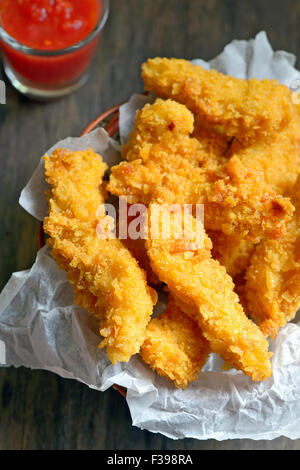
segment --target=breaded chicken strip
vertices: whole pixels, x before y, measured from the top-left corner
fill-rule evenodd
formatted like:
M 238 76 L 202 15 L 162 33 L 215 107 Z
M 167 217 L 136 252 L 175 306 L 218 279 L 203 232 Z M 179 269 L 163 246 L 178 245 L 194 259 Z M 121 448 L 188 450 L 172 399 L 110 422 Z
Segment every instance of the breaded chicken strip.
M 140 353 L 145 363 L 146 363 L 160 375 L 167 377 L 174 382 L 176 387 L 186 388 L 189 383 L 197 379 L 198 375 L 206 361 L 208 355 L 210 351 L 209 344 L 203 336 L 197 323 L 184 314 L 175 304 L 174 300 L 170 298 L 165 312 L 158 317 L 151 320 L 146 329 L 146 338 L 141 348 Z
M 142 76 L 146 90 L 155 92 L 160 97 L 173 99 L 185 105 L 194 113 L 196 120 L 204 123 L 208 126 L 220 126 L 228 137 L 236 137 L 241 141 L 248 142 L 255 139 L 267 136 L 284 128 L 290 121 L 294 112 L 291 91 L 285 86 L 280 84 L 275 80 L 264 80 L 252 79 L 248 81 L 224 75 L 214 70 L 207 71 L 200 66 L 192 65 L 189 61 L 177 59 L 153 58 L 142 65 Z
M 193 115 L 182 105 L 170 100 L 164 101 L 159 99 L 152 105 L 147 105 L 137 114 L 136 123 L 130 139 L 123 149 L 123 157 L 129 160 L 112 168 L 108 188 L 110 192 L 118 196 L 126 196 L 128 203 L 140 202 L 147 205 L 151 199 L 157 185 L 167 185 L 172 202 L 191 204 L 205 204 L 205 225 L 207 229 L 220 230 L 227 234 L 234 233 L 253 239 L 259 239 L 264 237 L 279 238 L 284 231 L 286 221 L 291 217 L 293 207 L 289 200 L 276 195 L 273 189 L 264 182 L 263 175 L 246 167 L 235 156 L 224 165 L 219 165 L 220 157 L 211 150 L 207 158 L 206 151 L 199 151 L 199 141 L 188 136 L 193 130 Z
M 226 235 L 222 232 L 208 231 L 208 234 L 211 239 L 213 244 L 212 253 L 213 258 L 219 261 L 220 264 L 225 267 L 226 271 L 233 279 L 235 287 L 235 292 L 238 294 L 239 300 L 246 314 L 249 315 L 249 310 L 245 290 L 245 278 L 246 270 L 249 266 L 251 261 L 252 255 L 255 249 L 256 245 L 247 239 L 243 239 L 237 235 Z
M 294 209 L 290 199 L 278 196 L 264 180 L 263 175 L 243 165 L 237 157 L 232 157 L 226 164 L 213 171 L 209 170 L 194 169 L 188 178 L 171 174 L 163 178 L 161 183 L 165 190 L 164 198 L 170 203 L 189 204 L 204 204 L 204 214 L 205 226 L 206 230 L 220 231 L 227 235 L 235 235 L 255 243 L 259 242 L 263 238 L 279 239 L 285 232 L 287 222 L 291 219 Z
M 157 276 L 154 272 L 151 267 L 150 262 L 145 246 L 145 240 L 141 238 L 135 239 L 127 238 L 122 240 L 123 245 L 126 247 L 138 262 L 139 266 L 145 271 L 147 279 L 147 283 L 151 286 L 159 286 L 161 283 Z
M 100 346 L 106 347 L 108 356 L 112 363 L 120 361 L 127 362 L 133 354 L 138 352 L 143 341 L 146 327 L 151 315 L 153 305 L 156 301 L 156 292 L 147 286 L 144 273 L 130 253 L 118 239 L 110 239 L 111 220 L 105 214 L 103 205 L 105 194 L 102 184 L 102 177 L 107 167 L 100 156 L 91 150 L 73 152 L 63 149 L 58 149 L 50 156 L 45 157 L 46 178 L 52 187 L 49 197 L 50 211 L 44 222 L 44 229 L 50 236 L 48 243 L 52 248 L 52 254 L 61 268 L 66 271 L 75 293 L 75 302 L 95 315 L 100 321 L 100 334 L 105 337 Z
M 286 234 L 282 239 L 277 241 L 271 240 L 261 242 L 257 247 L 251 260 L 251 264 L 247 271 L 246 278 L 246 286 L 245 290 L 251 315 L 259 324 L 264 334 L 273 338 L 277 335 L 279 328 L 283 326 L 295 317 L 297 311 L 300 307 L 300 177 L 298 177 L 294 190 L 291 196 L 296 208 L 295 214 L 292 220 L 288 225 L 288 230 Z
M 227 153 L 229 146 L 227 139 L 218 133 L 209 130 L 202 127 L 195 129 L 195 138 L 190 137 L 194 130 L 194 116 L 185 106 L 172 100 L 166 100 L 158 99 L 152 104 L 146 104 L 142 109 L 137 112 L 134 128 L 129 140 L 122 148 L 122 158 L 130 162 L 140 159 L 145 163 L 152 161 L 158 164 L 164 165 L 169 157 L 169 164 L 184 170 L 186 166 L 203 167 L 215 167 L 219 160 L 223 156 Z
M 130 252 L 137 261 L 139 265 L 146 273 L 147 283 L 151 286 L 159 287 L 161 283 L 157 276 L 153 271 L 151 267 L 150 262 L 145 246 L 145 239 L 142 233 L 137 234 L 142 238 L 135 238 L 135 237 L 139 228 L 141 232 L 142 227 L 136 226 L 135 223 L 137 218 L 140 214 L 138 210 L 134 210 L 132 215 L 131 212 L 131 206 L 127 204 L 126 211 L 127 209 L 126 217 L 126 221 L 123 214 L 125 213 L 125 206 L 119 213 L 119 224 L 117 225 L 117 229 L 118 237 L 121 236 L 122 243 Z M 131 224 L 135 225 L 132 227 L 134 238 L 132 237 L 131 228 Z M 120 224 L 122 228 L 120 232 Z
M 295 183 L 300 170 L 300 123 L 299 116 L 295 116 L 289 124 L 282 131 L 271 136 L 268 139 L 256 141 L 249 146 L 242 145 L 238 140 L 234 140 L 228 153 L 228 157 L 236 156 L 249 168 L 263 172 L 265 181 L 279 194 L 288 195 Z M 221 232 L 209 232 L 213 242 L 213 249 L 212 253 L 214 258 L 218 259 L 221 264 L 225 266 L 228 273 L 233 277 L 244 271 L 250 264 L 251 256 L 255 249 L 255 245 L 247 239 L 242 239 L 238 234 L 226 235 Z M 242 290 L 246 293 L 246 287 Z M 242 296 L 246 299 L 246 294 Z
M 240 236 L 234 234 L 232 235 L 226 235 L 222 232 L 208 231 L 208 234 L 211 239 L 213 244 L 212 253 L 213 258 L 217 259 L 226 269 L 227 272 L 232 278 L 240 274 L 246 270 L 250 263 L 252 255 L 255 249 L 255 244 L 248 240 L 240 238 Z
M 185 219 L 185 225 L 189 229 L 182 231 L 182 226 L 178 222 L 178 217 L 166 206 L 160 205 L 161 214 L 159 218 L 155 215 L 154 220 L 159 220 L 159 237 L 153 238 L 153 230 L 157 230 L 157 224 L 153 225 L 153 211 L 157 211 L 157 204 L 149 204 L 150 237 L 145 244 L 154 270 L 162 281 L 166 283 L 179 308 L 199 324 L 204 337 L 208 340 L 211 350 L 220 355 L 227 362 L 251 377 L 255 381 L 263 380 L 271 376 L 270 354 L 268 351 L 268 343 L 258 327 L 250 320 L 246 316 L 235 292 L 232 280 L 224 268 L 215 260 L 211 258 L 211 243 L 204 231 L 202 224 L 193 217 Z M 168 218 L 170 222 L 170 238 L 162 237 L 163 226 Z M 204 242 L 198 243 L 202 234 Z M 182 232 L 182 238 L 177 237 Z
M 191 112 L 184 106 L 171 100 L 165 101 L 158 99 L 151 105 L 147 104 L 137 114 L 134 129 L 127 144 L 122 147 L 122 157 L 127 161 L 115 166 L 111 170 L 110 180 L 107 188 L 113 194 L 126 196 L 129 203 L 141 202 L 148 204 L 156 187 L 161 181 L 164 175 L 172 172 L 186 177 L 190 175 L 193 168 L 203 167 L 208 168 L 216 168 L 219 164 L 219 160 L 227 150 L 227 145 L 225 146 L 223 141 L 213 143 L 213 139 L 209 132 L 202 133 L 204 138 L 200 138 L 200 130 L 198 134 L 199 139 L 189 137 L 194 129 L 194 118 Z
M 204 162 L 202 166 L 214 169 L 213 168 L 219 165 L 225 164 L 228 159 L 228 151 L 231 145 L 232 139 L 228 139 L 228 137 L 223 133 L 219 131 L 215 131 L 210 128 L 205 127 L 201 122 L 196 122 L 194 126 L 194 131 L 192 137 L 197 139 L 206 153 L 209 165 Z
M 280 132 L 273 135 L 267 139 L 253 142 L 250 146 L 245 146 L 236 140 L 233 141 L 228 155 L 230 157 L 235 156 L 239 158 L 241 162 L 254 170 L 263 172 L 265 180 L 278 194 L 287 195 L 295 183 L 300 172 L 300 120 L 299 116 L 295 116 L 289 124 Z

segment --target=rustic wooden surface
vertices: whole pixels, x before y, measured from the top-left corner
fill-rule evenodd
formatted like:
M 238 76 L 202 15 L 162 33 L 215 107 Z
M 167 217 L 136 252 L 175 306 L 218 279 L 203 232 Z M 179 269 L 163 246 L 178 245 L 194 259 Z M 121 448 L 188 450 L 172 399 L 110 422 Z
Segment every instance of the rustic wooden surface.
M 108 107 L 127 99 L 133 92 L 142 90 L 140 75 L 140 64 L 148 57 L 160 55 L 190 58 L 200 57 L 208 60 L 221 51 L 224 46 L 234 38 L 251 38 L 260 30 L 266 30 L 273 47 L 300 54 L 300 2 L 295 0 L 157 0 L 111 0 L 111 14 L 95 59 L 92 76 L 86 86 L 76 93 L 53 103 L 41 104 L 32 102 L 8 87 L 6 105 L 0 105 L 0 261 L 0 289 L 4 286 L 13 271 L 25 269 L 31 266 L 37 250 L 36 237 L 38 223 L 18 206 L 18 196 L 37 164 L 41 154 L 55 142 L 68 135 L 77 136 L 87 123 Z M 238 449 L 300 449 L 300 440 L 294 441 L 282 438 L 271 441 L 238 440 L 221 442 L 211 440 L 202 442 L 191 439 L 176 441 L 132 427 L 130 416 L 125 400 L 115 391 L 111 389 L 103 393 L 90 390 L 82 384 L 69 380 L 64 380 L 49 372 L 10 368 L 0 370 L 0 449 Z

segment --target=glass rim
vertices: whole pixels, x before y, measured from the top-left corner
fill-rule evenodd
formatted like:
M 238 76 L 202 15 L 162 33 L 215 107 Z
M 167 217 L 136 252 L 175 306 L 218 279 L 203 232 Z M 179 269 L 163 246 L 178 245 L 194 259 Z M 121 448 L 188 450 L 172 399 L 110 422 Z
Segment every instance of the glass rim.
M 53 50 L 44 50 L 30 47 L 20 42 L 6 32 L 4 28 L 0 25 L 0 38 L 7 44 L 13 48 L 19 51 L 29 55 L 43 56 L 47 57 L 56 56 L 67 54 L 82 48 L 98 35 L 97 34 L 101 32 L 105 25 L 107 21 L 109 14 L 109 0 L 102 0 L 102 4 L 103 6 L 102 11 L 96 26 L 86 37 L 72 45 L 65 48 Z

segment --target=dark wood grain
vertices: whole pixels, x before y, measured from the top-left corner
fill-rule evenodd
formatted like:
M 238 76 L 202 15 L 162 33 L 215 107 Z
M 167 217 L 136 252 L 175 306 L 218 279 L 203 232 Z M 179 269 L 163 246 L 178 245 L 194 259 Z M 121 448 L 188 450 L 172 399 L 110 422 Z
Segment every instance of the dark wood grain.
M 284 49 L 300 55 L 300 3 L 296 0 L 180 0 L 112 0 L 110 17 L 97 52 L 91 77 L 87 85 L 76 93 L 58 101 L 46 104 L 35 103 L 21 96 L 8 85 L 6 106 L 0 104 L 0 261 L 0 289 L 4 286 L 13 271 L 26 269 L 32 265 L 37 249 L 36 237 L 37 223 L 17 205 L 19 194 L 38 162 L 41 154 L 55 142 L 68 135 L 77 136 L 87 124 L 105 109 L 128 98 L 134 91 L 141 91 L 140 66 L 143 60 L 150 56 L 161 55 L 190 58 L 198 57 L 209 59 L 215 56 L 232 38 L 252 38 L 258 31 L 265 29 L 274 48 Z M 300 449 L 300 440 L 294 441 L 283 438 L 272 441 L 255 441 L 248 440 L 219 442 L 212 440 L 203 442 L 190 439 L 176 441 L 132 427 L 130 416 L 126 403 L 119 393 L 111 389 L 103 393 L 90 390 L 80 383 L 61 379 L 53 374 L 42 371 L 9 368 L 0 370 L 0 449 L 284 449 Z

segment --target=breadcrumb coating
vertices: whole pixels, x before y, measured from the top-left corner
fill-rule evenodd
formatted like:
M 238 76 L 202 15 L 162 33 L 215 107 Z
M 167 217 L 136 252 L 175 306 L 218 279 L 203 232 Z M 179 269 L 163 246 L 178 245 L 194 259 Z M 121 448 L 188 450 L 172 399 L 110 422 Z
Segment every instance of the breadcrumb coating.
M 285 195 L 289 194 L 295 183 L 300 172 L 300 118 L 297 114 L 289 124 L 282 131 L 275 134 L 267 139 L 255 141 L 248 146 L 242 145 L 238 140 L 234 140 L 231 145 L 228 155 L 229 157 L 234 156 L 238 157 L 242 163 L 246 164 L 249 168 L 262 172 L 265 180 L 279 194 Z
M 146 90 L 154 92 L 160 97 L 173 99 L 184 104 L 194 113 L 197 121 L 203 122 L 208 126 L 221 127 L 228 137 L 237 137 L 240 141 L 247 142 L 256 139 L 265 137 L 281 130 L 290 122 L 294 112 L 294 107 L 292 101 L 292 93 L 285 85 L 281 85 L 275 80 L 265 80 L 252 79 L 247 81 L 224 75 L 214 70 L 207 71 L 199 65 L 193 65 L 187 60 L 158 58 L 149 59 L 142 65 L 142 76 Z
M 193 130 L 194 119 L 192 113 L 184 106 L 171 100 L 164 101 L 157 99 L 153 105 L 147 104 L 137 114 L 134 129 L 127 144 L 122 147 L 122 157 L 127 160 L 111 168 L 108 190 L 113 194 L 126 196 L 129 204 L 140 202 L 148 204 L 157 185 L 161 183 L 163 176 L 171 171 L 186 177 L 191 173 L 192 169 L 198 167 L 215 168 L 218 163 L 219 156 L 213 153 L 218 147 L 217 143 L 213 146 L 207 137 L 204 143 L 195 138 L 189 137 Z
M 172 173 L 163 179 L 162 184 L 166 190 L 164 197 L 168 199 L 168 203 L 193 204 L 204 204 L 204 212 L 205 228 L 209 230 L 220 231 L 227 235 L 235 234 L 241 238 L 245 238 L 254 243 L 258 242 L 263 238 L 269 238 L 278 239 L 285 233 L 287 222 L 291 219 L 294 208 L 289 198 L 280 196 L 265 182 L 262 174 L 243 165 L 237 157 L 232 157 L 226 164 L 213 171 L 193 170 L 189 177 L 183 177 Z
M 46 178 L 52 187 L 49 197 L 50 211 L 44 222 L 44 229 L 50 236 L 48 243 L 52 248 L 52 254 L 61 268 L 65 270 L 74 290 L 76 303 L 95 315 L 100 321 L 100 332 L 104 339 L 99 347 L 106 347 L 108 356 L 112 363 L 120 361 L 127 362 L 133 354 L 137 353 L 144 339 L 145 330 L 157 298 L 156 292 L 147 286 L 144 273 L 130 253 L 118 239 L 109 239 L 109 231 L 105 231 L 106 223 L 106 218 L 103 204 L 105 197 L 102 181 L 103 175 L 107 167 L 100 156 L 91 150 L 73 152 L 63 149 L 56 149 L 51 156 L 45 155 Z
M 203 166 L 211 168 L 217 167 L 218 165 L 225 164 L 228 158 L 228 152 L 231 145 L 232 139 L 228 139 L 228 138 L 223 132 L 209 128 L 205 127 L 202 122 L 196 122 L 194 126 L 194 131 L 192 137 L 196 138 L 199 141 L 207 156 L 207 160 L 210 164 L 203 164 Z
M 251 257 L 255 249 L 255 244 L 248 240 L 242 238 L 238 235 L 226 235 L 222 232 L 208 231 L 208 234 L 211 239 L 213 244 L 212 253 L 213 258 L 217 259 L 226 269 L 227 273 L 232 277 L 234 277 L 245 271 L 249 265 L 251 260 Z
M 145 246 L 145 240 L 141 238 L 135 239 L 128 238 L 121 241 L 124 245 L 130 252 L 138 262 L 139 266 L 146 272 L 147 282 L 150 286 L 158 287 L 161 283 L 159 279 L 152 269 L 150 263 Z
M 141 348 L 140 354 L 145 362 L 160 375 L 164 376 L 173 381 L 176 387 L 186 388 L 190 382 L 196 380 L 205 362 L 210 351 L 209 344 L 203 336 L 197 323 L 184 314 L 175 304 L 174 300 L 170 298 L 164 313 L 158 317 L 151 320 L 146 329 L 146 338 Z
M 66 271 L 74 291 L 76 303 L 97 317 L 103 339 L 98 347 L 105 347 L 111 363 L 126 362 L 136 353 L 156 372 L 174 382 L 175 386 L 184 389 L 197 378 L 210 352 L 218 353 L 226 363 L 242 371 L 254 381 L 264 380 L 272 375 L 269 347 L 266 336 L 275 337 L 281 327 L 294 318 L 300 303 L 300 107 L 292 103 L 292 92 L 275 80 L 237 79 L 212 70 L 208 71 L 185 60 L 156 57 L 142 64 L 142 76 L 146 90 L 155 92 L 160 98 L 137 112 L 135 125 L 128 142 L 122 148 L 122 162 L 111 169 L 109 183 L 102 182 L 107 167 L 101 156 L 90 150 L 74 152 L 60 148 L 45 157 L 46 178 L 52 187 L 49 193 L 49 214 L 44 221 L 44 230 L 50 237 L 47 241 L 59 266 Z M 128 204 L 142 203 L 149 207 L 145 220 L 149 239 L 131 239 L 129 233 L 130 216 L 127 212 L 127 240 L 115 239 L 113 219 L 106 214 L 104 204 L 108 192 L 118 196 L 125 196 Z M 163 315 L 150 319 L 158 295 L 147 283 L 156 286 L 164 282 L 169 293 L 169 300 Z M 196 204 L 204 205 L 204 224 L 196 218 Z M 192 216 L 183 211 L 184 203 L 192 206 Z
M 203 335 L 209 342 L 211 350 L 220 355 L 227 362 L 251 377 L 255 381 L 264 380 L 272 375 L 270 360 L 271 355 L 268 351 L 268 343 L 259 328 L 250 320 L 246 317 L 237 295 L 234 291 L 234 284 L 224 268 L 215 260 L 211 258 L 211 243 L 204 231 L 202 224 L 194 219 L 187 225 L 192 228 L 191 232 L 185 232 L 183 239 L 175 239 L 179 229 L 177 225 L 177 218 L 171 214 L 171 237 L 167 239 L 160 237 L 147 239 L 146 246 L 153 269 L 162 281 L 166 283 L 179 308 L 199 324 Z M 204 242 L 201 247 L 192 250 L 188 247 L 194 243 L 196 237 L 202 230 Z M 161 223 L 166 217 L 170 218 L 170 211 L 168 207 L 161 205 L 162 214 Z M 150 204 L 149 209 L 151 226 L 151 215 L 154 205 Z
M 205 228 L 213 230 L 220 230 L 227 234 L 237 233 L 254 241 L 265 237 L 278 238 L 284 233 L 285 225 L 292 215 L 293 207 L 289 199 L 278 196 L 272 188 L 265 182 L 262 174 L 243 165 L 237 157 L 233 157 L 226 164 L 220 165 L 220 155 L 215 155 L 210 145 L 210 152 L 205 162 L 206 151 L 199 152 L 199 141 L 189 136 L 193 129 L 193 117 L 186 107 L 171 100 L 164 101 L 159 99 L 152 105 L 147 104 L 137 115 L 135 126 L 129 141 L 123 149 L 123 157 L 130 161 L 112 167 L 108 188 L 110 192 L 118 196 L 126 196 L 128 203 L 149 203 L 158 185 L 168 187 L 169 197 L 174 203 L 189 204 L 205 204 Z
M 277 335 L 279 328 L 294 318 L 300 306 L 300 178 L 299 176 L 291 195 L 292 200 L 295 205 L 296 209 L 293 219 L 288 225 L 288 229 L 286 235 L 281 239 L 277 241 L 271 240 L 261 242 L 257 247 L 252 257 L 250 266 L 247 271 L 246 276 L 246 283 L 245 290 L 251 315 L 259 324 L 264 334 L 273 338 Z

